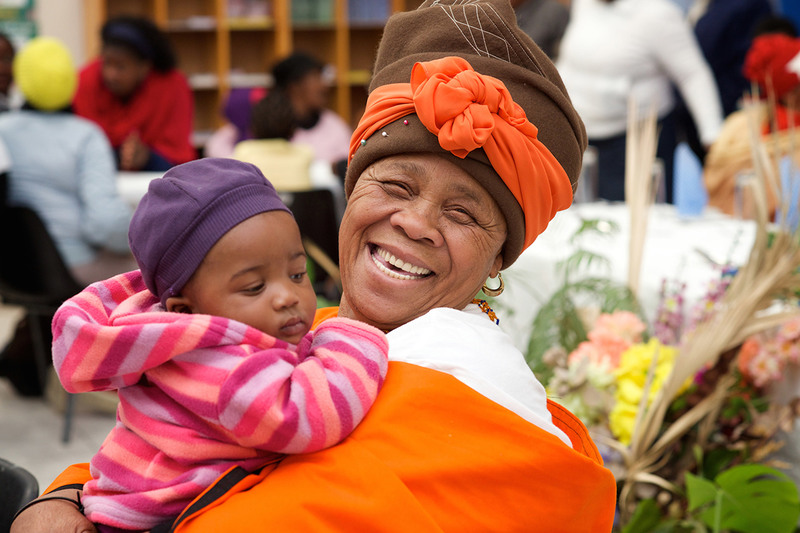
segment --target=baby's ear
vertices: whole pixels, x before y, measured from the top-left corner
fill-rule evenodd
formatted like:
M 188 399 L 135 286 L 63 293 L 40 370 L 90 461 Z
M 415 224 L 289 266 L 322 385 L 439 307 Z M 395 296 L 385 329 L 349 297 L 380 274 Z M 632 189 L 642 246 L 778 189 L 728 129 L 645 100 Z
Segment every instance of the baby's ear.
M 192 314 L 192 308 L 190 303 L 188 299 L 182 296 L 175 296 L 167 298 L 165 305 L 167 311 L 170 312 Z

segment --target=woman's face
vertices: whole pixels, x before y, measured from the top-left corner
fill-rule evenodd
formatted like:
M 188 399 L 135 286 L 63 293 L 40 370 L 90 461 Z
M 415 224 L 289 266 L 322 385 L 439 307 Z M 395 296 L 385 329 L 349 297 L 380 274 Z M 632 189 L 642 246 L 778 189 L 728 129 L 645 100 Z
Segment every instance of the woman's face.
M 328 89 L 324 82 L 321 72 L 311 71 L 300 80 L 291 85 L 289 89 L 289 94 L 295 114 L 298 114 L 301 121 L 309 115 L 324 110 L 327 104 Z
M 495 201 L 481 185 L 457 165 L 439 156 L 427 154 L 390 157 L 376 162 L 364 171 L 350 196 L 340 229 L 340 264 L 344 293 L 339 314 L 367 322 L 385 330 L 391 330 L 437 307 L 464 308 L 475 296 L 489 275 L 495 276 L 502 264 L 501 251 L 507 235 L 506 222 Z
M 132 95 L 150 72 L 151 63 L 137 56 L 126 49 L 118 46 L 105 46 L 102 51 L 102 76 L 104 85 L 116 98 L 125 99 Z

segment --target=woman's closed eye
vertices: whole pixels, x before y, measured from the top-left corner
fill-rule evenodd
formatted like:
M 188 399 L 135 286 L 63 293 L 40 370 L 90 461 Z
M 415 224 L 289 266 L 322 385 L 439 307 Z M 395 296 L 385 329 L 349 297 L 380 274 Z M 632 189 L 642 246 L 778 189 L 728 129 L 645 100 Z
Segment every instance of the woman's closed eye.
M 409 185 L 401 181 L 392 180 L 392 181 L 387 180 L 382 182 L 382 185 L 385 191 L 392 196 L 406 198 L 412 196 L 413 191 Z
M 447 208 L 446 212 L 455 223 L 463 224 L 472 224 L 477 222 L 476 218 L 473 214 L 472 210 L 463 206 L 454 206 Z

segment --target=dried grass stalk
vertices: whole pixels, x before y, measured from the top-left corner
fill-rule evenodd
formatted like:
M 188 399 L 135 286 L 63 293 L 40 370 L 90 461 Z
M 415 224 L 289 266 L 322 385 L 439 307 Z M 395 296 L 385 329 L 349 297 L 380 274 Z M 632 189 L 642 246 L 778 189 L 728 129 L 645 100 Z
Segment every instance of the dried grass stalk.
M 654 164 L 658 138 L 657 127 L 657 115 L 654 107 L 645 119 L 639 120 L 637 103 L 631 97 L 628 104 L 628 117 L 626 141 L 625 186 L 625 199 L 630 215 L 630 228 L 628 285 L 633 294 L 638 294 L 642 259 L 650 206 L 654 203 L 658 185 L 653 178 Z

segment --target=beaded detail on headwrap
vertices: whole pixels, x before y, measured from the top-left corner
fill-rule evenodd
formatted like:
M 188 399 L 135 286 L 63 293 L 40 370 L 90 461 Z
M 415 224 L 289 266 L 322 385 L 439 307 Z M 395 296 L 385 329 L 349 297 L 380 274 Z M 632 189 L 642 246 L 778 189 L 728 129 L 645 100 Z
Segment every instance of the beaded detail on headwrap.
M 350 159 L 365 140 L 386 125 L 414 112 L 426 128 L 437 137 L 442 148 L 463 159 L 473 150 L 482 148 L 494 169 L 519 203 L 525 216 L 525 232 L 524 247 L 528 247 L 546 227 L 557 211 L 567 208 L 572 203 L 572 186 L 567 174 L 549 150 L 537 139 L 538 129 L 528 121 L 524 111 L 514 101 L 501 80 L 474 71 L 469 62 L 459 57 L 446 57 L 437 60 L 414 64 L 409 83 L 388 84 L 378 87 L 370 94 L 364 114 L 351 140 Z

